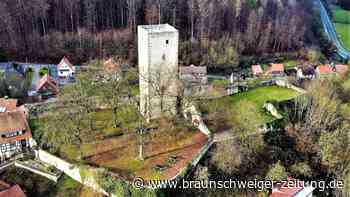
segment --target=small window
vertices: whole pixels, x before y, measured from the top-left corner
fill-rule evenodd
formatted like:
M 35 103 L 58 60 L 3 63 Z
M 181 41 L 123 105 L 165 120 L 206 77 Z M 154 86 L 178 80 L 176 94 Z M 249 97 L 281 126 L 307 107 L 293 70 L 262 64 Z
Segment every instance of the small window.
M 169 40 L 166 40 L 166 44 L 169 44 Z

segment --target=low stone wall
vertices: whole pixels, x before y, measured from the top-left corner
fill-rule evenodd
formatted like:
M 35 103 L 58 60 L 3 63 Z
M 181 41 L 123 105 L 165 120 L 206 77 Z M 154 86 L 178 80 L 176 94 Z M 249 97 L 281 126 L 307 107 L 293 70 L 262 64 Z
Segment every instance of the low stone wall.
M 99 186 L 95 179 L 91 176 L 84 177 L 84 179 L 81 175 L 79 167 L 71 164 L 51 154 L 43 150 L 40 149 L 36 151 L 35 150 L 36 158 L 43 162 L 56 167 L 58 169 L 65 173 L 68 176 L 86 186 L 90 187 L 96 191 L 108 196 L 114 196 L 109 194 Z M 97 170 L 91 167 L 91 168 L 88 169 L 92 171 Z
M 27 165 L 24 163 L 19 161 L 15 161 L 14 164 L 15 167 L 22 168 L 32 172 L 36 174 L 38 174 L 51 180 L 55 182 L 57 182 L 60 176 L 55 175 L 50 173 L 44 172 L 38 169 L 36 169 Z
M 275 82 L 277 86 L 283 87 L 287 88 L 292 89 L 302 94 L 305 94 L 306 92 L 307 91 L 303 89 L 293 85 L 293 84 L 290 83 L 286 80 L 276 80 L 276 82 Z

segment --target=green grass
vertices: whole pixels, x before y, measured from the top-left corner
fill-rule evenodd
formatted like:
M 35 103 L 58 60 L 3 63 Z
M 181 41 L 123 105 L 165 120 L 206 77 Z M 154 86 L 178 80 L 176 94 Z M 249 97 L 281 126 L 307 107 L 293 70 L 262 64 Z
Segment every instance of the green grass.
M 335 23 L 336 30 L 338 35 L 346 48 L 349 49 L 350 49 L 350 24 Z
M 350 11 L 345 10 L 338 6 L 334 6 L 333 9 L 333 21 L 336 23 L 350 24 Z
M 276 101 L 278 102 L 291 99 L 299 95 L 296 91 L 289 89 L 279 87 L 275 86 L 269 86 L 267 87 L 262 87 L 250 90 L 250 91 L 237 94 L 229 97 L 225 97 L 220 99 L 214 100 L 209 103 L 209 114 L 216 107 L 214 106 L 220 105 L 229 110 L 233 112 L 231 116 L 233 116 L 228 118 L 234 122 L 239 121 L 244 121 L 245 119 L 249 119 L 253 120 L 258 124 L 263 124 L 270 121 L 274 119 L 271 115 L 265 112 L 263 106 L 266 101 Z
M 302 62 L 298 60 L 288 60 L 284 62 L 282 62 L 282 65 L 283 63 L 286 69 L 289 68 L 293 68 L 301 64 L 302 64 Z

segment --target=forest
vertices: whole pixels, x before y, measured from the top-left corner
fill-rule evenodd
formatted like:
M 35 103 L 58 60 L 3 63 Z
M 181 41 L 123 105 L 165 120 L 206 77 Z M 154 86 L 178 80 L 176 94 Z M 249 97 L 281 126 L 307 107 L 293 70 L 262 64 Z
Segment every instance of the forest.
M 5 55 L 10 59 L 22 61 L 57 63 L 61 57 L 65 55 L 72 59 L 74 63 L 79 64 L 95 58 L 103 58 L 111 56 L 120 56 L 136 64 L 137 52 L 136 25 L 147 24 L 169 23 L 179 29 L 181 39 L 180 48 L 180 63 L 187 64 L 191 63 L 213 65 L 226 65 L 237 66 L 239 62 L 239 57 L 290 52 L 297 52 L 315 44 L 315 25 L 309 25 L 315 22 L 312 12 L 312 2 L 308 0 L 117 0 L 0 0 L 0 23 L 2 27 L 0 31 L 0 54 Z

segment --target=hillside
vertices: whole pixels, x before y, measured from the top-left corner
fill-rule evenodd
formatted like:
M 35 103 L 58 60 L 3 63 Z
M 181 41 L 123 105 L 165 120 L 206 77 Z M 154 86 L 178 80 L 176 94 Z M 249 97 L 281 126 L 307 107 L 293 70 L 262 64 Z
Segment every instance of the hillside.
M 148 0 L 106 0 L 102 1 L 92 0 L 62 0 L 58 1 L 40 0 L 29 0 L 23 1 L 1 0 L 0 5 L 0 24 L 3 28 L 0 32 L 0 50 L 10 58 L 15 60 L 55 63 L 64 55 L 73 59 L 74 63 L 80 64 L 91 58 L 119 55 L 135 62 L 137 57 L 135 37 L 136 26 L 140 24 L 170 23 L 179 29 L 182 42 L 180 47 L 181 51 L 180 58 L 182 63 L 202 63 L 224 65 L 236 65 L 240 55 L 251 55 L 295 51 L 304 47 L 312 34 L 308 28 L 308 23 L 311 19 L 307 1 L 301 0 L 249 0 L 245 1 L 237 0 L 168 0 L 164 1 Z

